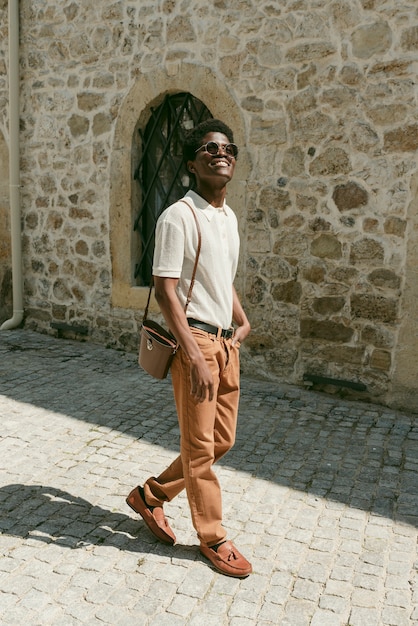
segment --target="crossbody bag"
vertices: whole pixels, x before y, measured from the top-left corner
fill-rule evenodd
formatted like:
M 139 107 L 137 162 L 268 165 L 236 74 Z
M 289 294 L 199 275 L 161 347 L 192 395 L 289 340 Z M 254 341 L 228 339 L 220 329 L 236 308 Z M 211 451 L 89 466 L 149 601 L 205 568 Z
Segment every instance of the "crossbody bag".
M 152 277 L 148 295 L 147 303 L 145 308 L 141 326 L 138 362 L 142 369 L 152 376 L 157 379 L 162 379 L 166 378 L 173 359 L 178 349 L 179 345 L 174 336 L 157 322 L 148 318 L 148 313 L 154 281 Z M 182 201 L 191 209 L 196 224 L 198 236 L 198 242 L 195 260 L 190 284 L 184 308 L 185 313 L 191 300 L 195 278 L 201 247 L 201 232 L 199 223 L 193 207 L 184 199 Z

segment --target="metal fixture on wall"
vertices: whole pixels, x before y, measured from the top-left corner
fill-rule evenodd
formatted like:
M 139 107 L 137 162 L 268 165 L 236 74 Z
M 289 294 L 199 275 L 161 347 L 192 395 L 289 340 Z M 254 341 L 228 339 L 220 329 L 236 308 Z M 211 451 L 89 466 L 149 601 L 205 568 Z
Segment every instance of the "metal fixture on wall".
M 11 228 L 12 260 L 13 312 L 13 316 L 0 326 L 0 330 L 8 330 L 18 327 L 23 319 L 23 287 L 22 264 L 21 223 L 20 196 L 20 165 L 19 142 L 19 13 L 19 0 L 9 0 L 8 4 L 9 16 L 9 173 Z

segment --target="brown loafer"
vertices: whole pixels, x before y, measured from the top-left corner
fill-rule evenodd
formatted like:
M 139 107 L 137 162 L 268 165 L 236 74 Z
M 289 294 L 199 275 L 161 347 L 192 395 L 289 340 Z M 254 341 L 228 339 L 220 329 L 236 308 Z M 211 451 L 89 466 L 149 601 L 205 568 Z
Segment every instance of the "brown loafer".
M 138 486 L 132 490 L 126 499 L 127 504 L 137 513 L 142 517 L 149 529 L 156 538 L 165 543 L 172 545 L 176 542 L 176 538 L 166 518 L 162 507 L 149 507 L 145 501 L 142 488 Z
M 206 558 L 210 560 L 212 564 L 217 570 L 223 574 L 234 577 L 243 578 L 249 575 L 252 571 L 252 566 L 238 550 L 231 541 L 226 541 L 220 545 L 216 551 L 202 544 L 200 546 L 200 551 Z

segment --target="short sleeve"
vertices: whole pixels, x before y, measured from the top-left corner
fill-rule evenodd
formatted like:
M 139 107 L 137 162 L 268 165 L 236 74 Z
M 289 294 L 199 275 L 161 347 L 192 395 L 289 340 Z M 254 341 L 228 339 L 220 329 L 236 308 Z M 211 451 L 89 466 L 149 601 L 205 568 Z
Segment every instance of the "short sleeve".
M 182 224 L 175 224 L 168 215 L 163 214 L 157 222 L 155 238 L 155 246 L 153 264 L 153 276 L 172 278 L 179 278 L 181 274 L 184 256 L 184 245 L 185 239 Z

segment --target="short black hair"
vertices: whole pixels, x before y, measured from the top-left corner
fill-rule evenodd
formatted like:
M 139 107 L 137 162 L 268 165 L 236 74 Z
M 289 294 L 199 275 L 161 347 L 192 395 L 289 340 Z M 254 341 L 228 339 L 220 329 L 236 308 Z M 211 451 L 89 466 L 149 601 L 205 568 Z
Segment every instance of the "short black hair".
M 212 118 L 202 122 L 187 133 L 183 146 L 183 159 L 185 163 L 196 158 L 196 150 L 202 145 L 203 139 L 207 133 L 214 132 L 218 132 L 223 134 L 227 137 L 229 142 L 233 144 L 234 140 L 233 131 L 223 122 L 217 119 Z

